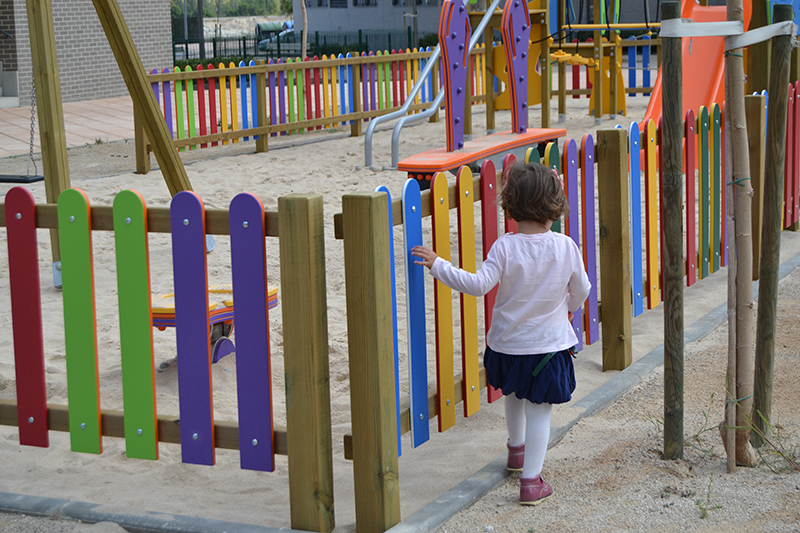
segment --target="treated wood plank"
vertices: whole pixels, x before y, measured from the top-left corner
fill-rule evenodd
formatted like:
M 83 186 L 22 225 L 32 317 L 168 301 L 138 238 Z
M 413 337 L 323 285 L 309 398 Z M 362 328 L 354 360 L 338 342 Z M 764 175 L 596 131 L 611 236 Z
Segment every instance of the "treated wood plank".
M 220 449 L 238 450 L 239 446 L 239 431 L 236 422 L 230 421 L 215 421 L 214 428 L 215 438 L 215 446 Z M 100 417 L 103 436 L 121 438 L 125 436 L 123 411 L 107 409 L 102 409 Z M 178 416 L 158 415 L 158 434 L 159 442 L 180 444 L 180 429 Z M 47 417 L 48 429 L 52 431 L 69 432 L 67 405 L 47 404 Z M 0 399 L 0 425 L 11 426 L 17 426 L 17 407 L 15 402 L 11 400 Z M 274 430 L 275 448 L 275 454 L 287 455 L 286 428 L 277 425 Z
M 313 531 L 331 531 L 335 524 L 333 508 L 333 476 L 331 442 L 331 428 L 326 289 L 322 195 L 291 194 L 278 198 L 278 204 L 281 230 L 280 247 L 281 286 L 286 380 L 293 385 L 286 388 L 287 424 L 287 438 L 289 450 L 289 478 L 292 528 Z
M 630 366 L 632 359 L 630 278 L 630 240 L 628 220 L 629 212 L 628 208 L 629 196 L 627 174 L 626 133 L 623 129 L 599 130 L 596 149 L 600 230 L 600 265 L 603 308 L 602 323 L 603 370 L 622 370 Z
M 118 3 L 116 0 L 92 0 L 98 16 L 134 104 L 134 109 L 139 110 L 147 137 L 153 145 L 156 157 L 170 192 L 173 195 L 182 190 L 192 190 L 191 185 L 178 153 L 172 146 L 172 140 L 166 125 L 158 109 L 158 104 L 150 87 L 150 83 Z M 66 164 L 66 151 L 64 161 Z
M 764 206 L 764 179 L 766 156 L 766 137 L 764 133 L 766 129 L 766 97 L 759 95 L 747 95 L 745 99 L 746 122 L 747 124 L 751 182 L 754 192 L 752 208 L 753 275 L 754 281 L 759 279 L 762 231 Z
M 42 161 L 47 203 L 55 203 L 62 192 L 70 187 L 70 180 L 60 83 L 51 0 L 30 0 L 26 2 L 28 26 L 30 36 L 31 56 L 37 101 L 40 144 L 42 148 Z M 51 230 L 50 235 L 53 262 L 60 261 L 60 250 L 59 237 L 56 230 Z M 144 76 L 144 69 L 140 64 L 140 73 Z
M 351 382 L 350 393 L 351 397 L 356 519 L 359 531 L 385 531 L 400 521 L 400 506 L 397 439 L 398 424 L 396 407 L 392 312 L 388 303 L 392 301 L 390 273 L 390 232 L 387 201 L 384 193 L 350 193 L 343 197 L 343 211 L 346 216 L 344 248 L 346 289 L 348 312 L 348 347 Z

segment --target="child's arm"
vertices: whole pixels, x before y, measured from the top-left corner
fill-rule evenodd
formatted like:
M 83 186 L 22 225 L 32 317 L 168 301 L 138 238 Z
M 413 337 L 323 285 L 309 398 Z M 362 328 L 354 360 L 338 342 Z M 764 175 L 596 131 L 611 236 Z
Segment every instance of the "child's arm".
M 572 273 L 568 285 L 568 309 L 571 313 L 575 311 L 586 301 L 591 289 L 591 285 L 585 270 L 583 260 L 577 246 L 572 243 Z
M 415 261 L 416 264 L 428 267 L 435 278 L 451 288 L 460 292 L 476 296 L 482 296 L 489 292 L 500 280 L 501 270 L 493 253 L 496 247 L 491 248 L 489 255 L 477 273 L 472 273 L 455 267 L 449 262 L 439 258 L 435 252 L 425 246 L 415 246 L 411 252 L 415 257 L 420 257 L 422 261 Z

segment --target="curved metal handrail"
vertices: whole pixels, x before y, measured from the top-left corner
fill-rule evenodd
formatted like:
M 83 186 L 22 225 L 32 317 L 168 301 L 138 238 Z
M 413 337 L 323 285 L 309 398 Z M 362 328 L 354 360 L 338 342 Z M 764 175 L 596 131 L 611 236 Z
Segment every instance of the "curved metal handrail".
M 391 113 L 374 118 L 370 121 L 365 134 L 365 167 L 372 169 L 372 139 L 374 131 L 378 124 L 382 123 L 395 118 L 404 116 L 407 112 L 417 95 L 426 81 L 428 76 L 441 55 L 441 50 L 439 45 L 437 44 L 426 64 L 408 95 L 406 100 L 400 109 Z
M 397 123 L 394 128 L 392 136 L 392 145 L 391 168 L 396 168 L 399 161 L 399 142 L 400 132 L 405 125 L 423 120 L 433 115 L 441 104 L 441 102 L 444 97 L 444 90 L 440 90 L 433 104 L 424 112 L 414 115 L 403 116 Z M 469 54 L 480 38 L 491 17 L 501 0 L 493 0 L 493 1 L 477 28 L 473 31 L 470 39 L 467 53 Z M 490 43 L 486 43 L 487 47 L 487 53 L 491 53 Z
M 380 124 L 398 117 L 402 117 L 393 130 L 392 141 L 392 166 L 396 168 L 399 137 L 399 130 L 409 119 L 422 120 L 433 115 L 444 97 L 444 92 L 440 89 L 433 103 L 426 111 L 415 115 L 405 116 L 408 110 L 422 86 L 427 80 L 428 75 L 436 64 L 441 54 L 441 46 L 437 45 L 407 97 L 401 109 L 375 118 L 370 121 L 365 134 L 365 167 L 375 170 L 372 164 L 372 140 L 375 128 Z M 472 50 L 495 11 L 502 0 L 493 0 L 491 4 L 487 9 L 482 20 L 474 31 L 469 43 L 468 53 Z

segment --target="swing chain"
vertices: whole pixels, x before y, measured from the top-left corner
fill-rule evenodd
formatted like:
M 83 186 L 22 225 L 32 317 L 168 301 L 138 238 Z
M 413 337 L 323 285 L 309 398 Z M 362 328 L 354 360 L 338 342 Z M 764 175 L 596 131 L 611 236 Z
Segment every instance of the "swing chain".
M 30 164 L 33 163 L 34 169 L 34 175 L 38 175 L 38 171 L 36 163 L 34 159 L 34 131 L 35 125 L 36 103 L 36 93 L 34 77 L 32 73 L 31 82 L 31 118 L 30 133 L 29 154 L 29 158 L 26 172 L 27 176 L 31 177 L 30 170 Z

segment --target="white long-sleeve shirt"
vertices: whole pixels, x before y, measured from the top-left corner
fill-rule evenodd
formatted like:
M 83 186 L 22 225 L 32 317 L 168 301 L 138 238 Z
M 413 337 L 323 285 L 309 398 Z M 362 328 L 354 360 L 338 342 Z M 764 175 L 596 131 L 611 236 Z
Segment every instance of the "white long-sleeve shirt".
M 487 345 L 497 352 L 513 355 L 539 354 L 560 351 L 576 345 L 578 341 L 568 318 L 568 311 L 573 312 L 579 308 L 588 296 L 591 288 L 578 247 L 568 236 L 550 231 L 540 234 L 506 234 L 495 242 L 481 268 L 476 274 L 453 267 L 448 261 L 437 258 L 430 271 L 434 277 L 453 289 L 473 296 L 483 296 L 500 283 L 493 311 L 491 328 L 487 336 Z

